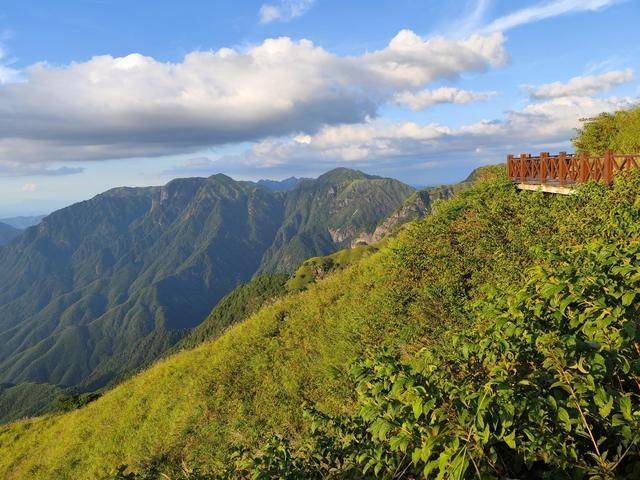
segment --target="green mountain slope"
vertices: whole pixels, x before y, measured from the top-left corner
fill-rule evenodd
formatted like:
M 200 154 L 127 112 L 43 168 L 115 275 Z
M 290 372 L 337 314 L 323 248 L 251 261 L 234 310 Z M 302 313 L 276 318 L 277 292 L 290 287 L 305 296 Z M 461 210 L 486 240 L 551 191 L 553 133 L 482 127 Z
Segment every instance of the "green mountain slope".
M 375 225 L 403 202 L 413 189 L 393 180 L 375 178 L 341 168 L 314 180 L 306 180 L 288 192 L 273 192 L 249 182 L 237 182 L 223 175 L 175 180 L 163 187 L 115 189 L 47 216 L 40 224 L 27 230 L 14 244 L 0 251 L 0 382 L 15 384 L 27 382 L 90 390 L 100 388 L 116 378 L 154 360 L 199 324 L 221 298 L 260 271 L 289 271 L 305 258 L 332 253 L 354 236 Z M 332 240 L 329 228 L 345 233 L 345 239 Z M 363 207 L 360 196 L 371 199 L 371 207 Z M 222 329 L 229 319 L 220 319 Z
M 17 385 L 4 385 L 0 386 L 0 417 L 5 421 L 14 421 L 29 416 L 40 415 L 53 409 L 52 400 L 63 394 L 61 389 L 53 385 L 46 384 L 25 383 Z
M 305 180 L 305 178 L 290 177 L 280 181 L 268 180 L 260 180 L 256 182 L 256 184 L 263 187 L 275 192 L 285 192 L 291 190 L 297 186 L 301 181 Z
M 15 228 L 8 224 L 0 222 L 0 247 L 8 244 L 16 237 L 21 233 L 21 230 Z
M 107 474 L 123 463 L 133 470 L 147 469 L 150 465 L 169 471 L 176 465 L 200 466 L 206 471 L 219 471 L 225 467 L 228 454 L 239 445 L 251 449 L 277 431 L 298 443 L 310 433 L 303 417 L 301 406 L 306 401 L 329 413 L 349 413 L 355 399 L 347 371 L 354 360 L 388 348 L 406 357 L 425 347 L 441 354 L 457 349 L 447 336 L 474 327 L 473 304 L 487 297 L 487 287 L 509 291 L 518 290 L 527 280 L 529 266 L 546 261 L 543 253 L 558 245 L 580 245 L 601 237 L 612 216 L 640 224 L 636 204 L 640 183 L 637 179 L 609 189 L 601 186 L 585 186 L 579 194 L 569 197 L 517 192 L 501 173 L 486 172 L 485 179 L 440 205 L 431 216 L 404 229 L 389 245 L 298 293 L 286 296 L 268 305 L 214 341 L 165 359 L 83 408 L 69 413 L 28 420 L 0 427 L 0 475 L 7 479 L 30 478 L 90 479 Z M 606 232 L 607 237 L 626 235 L 625 231 L 614 229 Z
M 227 328 L 245 319 L 257 311 L 268 302 L 276 299 L 286 293 L 285 285 L 289 277 L 283 274 L 257 276 L 247 283 L 238 287 L 218 302 L 208 317 L 183 339 L 175 345 L 175 350 L 192 348 L 208 340 L 216 338 Z
M 311 257 L 327 255 L 339 249 L 349 247 L 361 234 L 371 234 L 379 222 L 387 217 L 403 203 L 413 192 L 412 188 L 396 180 L 376 177 L 359 172 L 346 169 L 336 169 L 321 176 L 315 181 L 304 180 L 286 196 L 284 221 L 276 236 L 274 243 L 266 253 L 261 265 L 261 272 L 291 272 L 306 259 Z

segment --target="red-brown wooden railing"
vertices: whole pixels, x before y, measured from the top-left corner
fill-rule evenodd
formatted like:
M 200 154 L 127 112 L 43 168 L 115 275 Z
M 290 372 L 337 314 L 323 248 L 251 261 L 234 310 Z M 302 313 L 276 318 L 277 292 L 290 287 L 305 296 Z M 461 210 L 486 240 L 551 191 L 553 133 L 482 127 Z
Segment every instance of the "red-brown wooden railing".
M 640 168 L 640 154 L 617 154 L 612 151 L 608 151 L 602 156 L 591 156 L 585 153 L 577 154 L 569 154 L 562 152 L 555 156 L 551 156 L 548 152 L 543 152 L 538 156 L 533 156 L 529 154 L 522 154 L 518 157 L 508 154 L 507 165 L 509 178 L 518 183 L 537 184 L 548 184 L 566 186 L 593 180 L 605 182 L 610 185 L 616 172 L 626 170 Z

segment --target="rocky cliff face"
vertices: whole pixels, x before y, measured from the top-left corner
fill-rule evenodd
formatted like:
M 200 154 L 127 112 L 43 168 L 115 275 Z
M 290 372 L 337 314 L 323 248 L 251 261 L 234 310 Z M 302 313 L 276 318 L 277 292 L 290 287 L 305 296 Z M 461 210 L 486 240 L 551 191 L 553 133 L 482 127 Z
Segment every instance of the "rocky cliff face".
M 358 234 L 353 240 L 351 244 L 352 248 L 359 245 L 372 245 L 410 221 L 418 220 L 423 218 L 431 213 L 434 202 L 448 199 L 456 192 L 468 185 L 467 180 L 458 184 L 428 188 L 416 192 L 407 199 L 400 208 L 395 211 L 380 223 L 373 232 L 369 233 L 365 231 Z
M 264 273 L 281 272 L 292 272 L 307 258 L 327 255 L 340 249 L 350 247 L 360 235 L 373 232 L 379 223 L 402 205 L 407 198 L 413 193 L 414 189 L 396 180 L 367 175 L 361 172 L 345 169 L 336 169 L 312 181 L 303 181 L 295 188 L 285 195 L 285 218 L 273 244 L 264 256 L 260 271 Z

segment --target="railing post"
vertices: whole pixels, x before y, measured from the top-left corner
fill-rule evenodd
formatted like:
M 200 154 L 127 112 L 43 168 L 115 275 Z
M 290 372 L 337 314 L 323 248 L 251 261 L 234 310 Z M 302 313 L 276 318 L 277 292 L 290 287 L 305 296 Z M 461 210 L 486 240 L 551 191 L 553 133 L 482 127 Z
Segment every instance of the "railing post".
M 509 154 L 507 158 L 507 168 L 508 178 L 512 180 L 513 180 L 514 176 L 513 156 L 512 154 Z
M 547 169 L 547 163 L 549 155 L 549 153 L 547 152 L 541 152 L 540 155 L 540 181 L 541 185 L 546 183 Z
M 560 152 L 559 154 L 559 158 L 558 173 L 561 187 L 562 186 L 564 186 L 566 182 L 566 156 L 567 156 L 566 152 Z
M 583 152 L 580 156 L 580 172 L 579 176 L 580 182 L 584 183 L 588 181 L 589 177 L 589 169 L 588 158 L 589 160 L 588 154 Z
M 613 183 L 613 154 L 612 150 L 607 150 L 605 154 L 604 163 L 604 178 L 605 182 L 609 185 Z
M 526 177 L 526 159 L 527 155 L 523 152 L 520 156 L 520 171 L 521 183 L 525 183 Z

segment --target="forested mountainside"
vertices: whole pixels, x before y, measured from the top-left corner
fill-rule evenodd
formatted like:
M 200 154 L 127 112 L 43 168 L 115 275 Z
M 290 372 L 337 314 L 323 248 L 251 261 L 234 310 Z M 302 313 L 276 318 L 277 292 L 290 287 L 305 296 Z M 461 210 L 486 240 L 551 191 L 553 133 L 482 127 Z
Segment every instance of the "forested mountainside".
M 21 231 L 19 229 L 15 228 L 8 224 L 0 222 L 0 246 L 6 245 L 12 241 L 15 237 L 19 235 Z
M 341 168 L 313 180 L 306 180 L 289 192 L 273 192 L 249 182 L 237 182 L 223 175 L 175 180 L 163 187 L 115 189 L 47 216 L 40 224 L 27 230 L 12 245 L 0 250 L 0 381 L 8 384 L 39 383 L 90 390 L 103 386 L 112 379 L 158 357 L 207 317 L 214 305 L 237 286 L 250 280 L 256 272 L 291 271 L 305 258 L 332 253 L 363 233 L 369 232 L 403 203 L 413 190 L 399 181 L 374 177 Z
M 366 175 L 356 171 L 340 168 L 332 171 L 312 181 L 305 180 L 287 194 L 284 206 L 284 220 L 271 247 L 267 251 L 261 265 L 261 272 L 292 272 L 303 260 L 317 255 L 309 254 L 314 251 L 324 255 L 341 248 L 349 247 L 359 235 L 373 232 L 380 221 L 386 218 L 404 202 L 415 189 L 396 180 Z M 337 189 L 339 183 L 344 183 L 345 188 Z
M 640 222 L 638 175 L 621 175 L 613 188 L 593 184 L 580 187 L 574 196 L 551 196 L 515 190 L 501 168 L 486 170 L 482 179 L 438 206 L 434 214 L 411 224 L 377 250 L 359 256 L 345 269 L 333 271 L 297 292 L 281 296 L 212 341 L 166 358 L 82 408 L 68 413 L 23 421 L 0 427 L 0 477 L 11 479 L 161 478 L 161 472 L 172 478 L 389 478 L 401 470 L 404 478 L 416 478 L 428 471 L 446 478 L 498 477 L 519 478 L 576 478 L 615 472 L 618 477 L 637 478 L 640 405 L 637 384 L 637 310 L 634 299 L 638 286 Z

